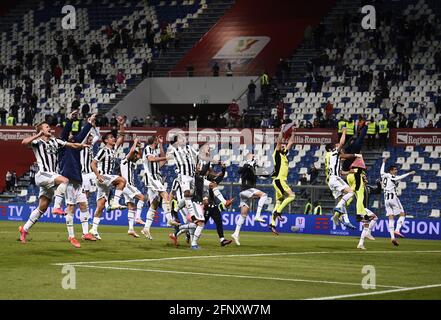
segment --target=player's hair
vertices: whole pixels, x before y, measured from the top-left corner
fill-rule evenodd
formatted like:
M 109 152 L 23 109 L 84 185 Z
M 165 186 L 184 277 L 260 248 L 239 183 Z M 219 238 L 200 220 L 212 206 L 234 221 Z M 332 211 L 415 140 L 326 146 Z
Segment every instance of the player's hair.
M 390 167 L 389 165 L 387 172 L 391 172 L 393 169 L 397 169 L 397 166 L 395 165 L 391 165 Z
M 45 121 L 43 121 L 39 123 L 35 126 L 35 128 L 38 134 L 41 130 L 43 128 L 41 127 L 45 124 L 49 124 Z
M 147 139 L 147 144 L 150 145 L 154 143 L 156 138 L 153 136 L 148 136 Z
M 176 143 L 178 139 L 178 135 L 176 135 L 171 138 L 171 142 L 172 144 Z
M 102 136 L 102 140 L 105 144 L 105 141 L 109 139 L 109 136 L 114 135 L 110 132 L 107 133 Z
M 327 144 L 326 143 L 325 149 L 327 152 L 331 151 L 333 148 L 334 150 L 335 144 L 331 143 Z

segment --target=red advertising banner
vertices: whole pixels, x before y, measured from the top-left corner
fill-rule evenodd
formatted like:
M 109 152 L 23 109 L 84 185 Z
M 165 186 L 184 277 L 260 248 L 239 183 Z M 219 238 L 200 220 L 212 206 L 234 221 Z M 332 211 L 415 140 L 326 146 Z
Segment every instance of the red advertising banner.
M 405 146 L 409 145 L 418 146 L 426 146 L 430 145 L 435 146 L 441 146 L 441 129 L 391 129 L 390 141 L 393 146 Z

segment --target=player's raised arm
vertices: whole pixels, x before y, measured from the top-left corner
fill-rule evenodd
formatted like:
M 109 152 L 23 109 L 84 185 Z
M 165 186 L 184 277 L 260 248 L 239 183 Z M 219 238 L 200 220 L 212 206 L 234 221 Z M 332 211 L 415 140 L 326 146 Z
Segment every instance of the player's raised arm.
M 279 151 L 281 150 L 281 148 L 283 140 L 283 127 L 282 127 L 277 138 L 276 143 L 276 147 L 275 149 Z
M 382 177 L 385 173 L 385 164 L 387 160 L 385 157 L 382 162 L 381 168 L 380 170 L 380 174 Z
M 128 159 L 132 157 L 136 150 L 139 142 L 138 138 L 135 137 L 135 138 L 130 150 L 129 151 L 126 157 L 126 159 Z
M 416 173 L 415 171 L 411 171 L 411 172 L 406 173 L 402 175 L 394 177 L 393 179 L 392 177 L 392 180 L 397 181 L 401 180 L 407 177 Z
M 295 128 L 293 128 L 292 131 L 290 138 L 287 145 L 287 150 L 290 150 L 294 144 L 294 138 L 295 132 Z
M 81 149 L 90 147 L 90 145 L 82 143 L 76 143 L 66 142 L 65 146 L 73 149 Z
M 124 118 L 120 116 L 121 117 L 118 117 L 119 130 L 118 132 L 119 136 L 117 140 L 115 145 L 115 149 L 117 149 L 124 143 L 125 135 L 125 125 Z
M 338 151 L 340 152 L 342 149 L 345 143 L 346 139 L 346 130 L 347 130 L 345 126 L 342 130 L 342 135 L 339 142 Z
M 21 143 L 23 144 L 21 145 L 30 145 L 34 140 L 38 139 L 44 135 L 43 131 L 40 131 L 40 132 L 34 135 L 23 139 Z

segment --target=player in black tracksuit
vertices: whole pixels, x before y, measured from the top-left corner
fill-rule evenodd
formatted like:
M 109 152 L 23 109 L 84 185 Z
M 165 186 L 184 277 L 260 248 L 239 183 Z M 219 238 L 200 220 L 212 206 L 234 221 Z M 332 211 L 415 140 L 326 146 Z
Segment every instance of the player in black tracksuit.
M 199 171 L 195 174 L 195 191 L 193 201 L 196 202 L 202 203 L 204 210 L 205 222 L 210 218 L 215 222 L 217 231 L 220 241 L 221 246 L 225 246 L 231 243 L 233 240 L 228 240 L 224 238 L 224 233 L 221 212 L 220 208 L 221 204 L 217 204 L 217 199 L 214 194 L 211 188 L 208 188 L 208 197 L 204 191 L 204 181 L 205 179 L 211 182 L 215 182 L 218 186 L 223 179 L 225 174 L 226 168 L 223 164 L 222 167 L 222 172 L 217 174 L 214 173 L 211 169 L 211 162 L 204 162 L 201 166 Z

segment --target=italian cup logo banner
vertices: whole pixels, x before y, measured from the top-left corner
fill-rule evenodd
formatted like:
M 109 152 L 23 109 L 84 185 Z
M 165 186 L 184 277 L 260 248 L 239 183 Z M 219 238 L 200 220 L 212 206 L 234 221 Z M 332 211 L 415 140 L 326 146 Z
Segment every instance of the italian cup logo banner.
M 229 62 L 233 64 L 242 65 L 247 64 L 253 60 L 264 48 L 268 44 L 271 39 L 266 36 L 257 36 L 255 37 L 251 36 L 234 37 L 227 42 L 217 53 L 212 59 L 218 62 Z

